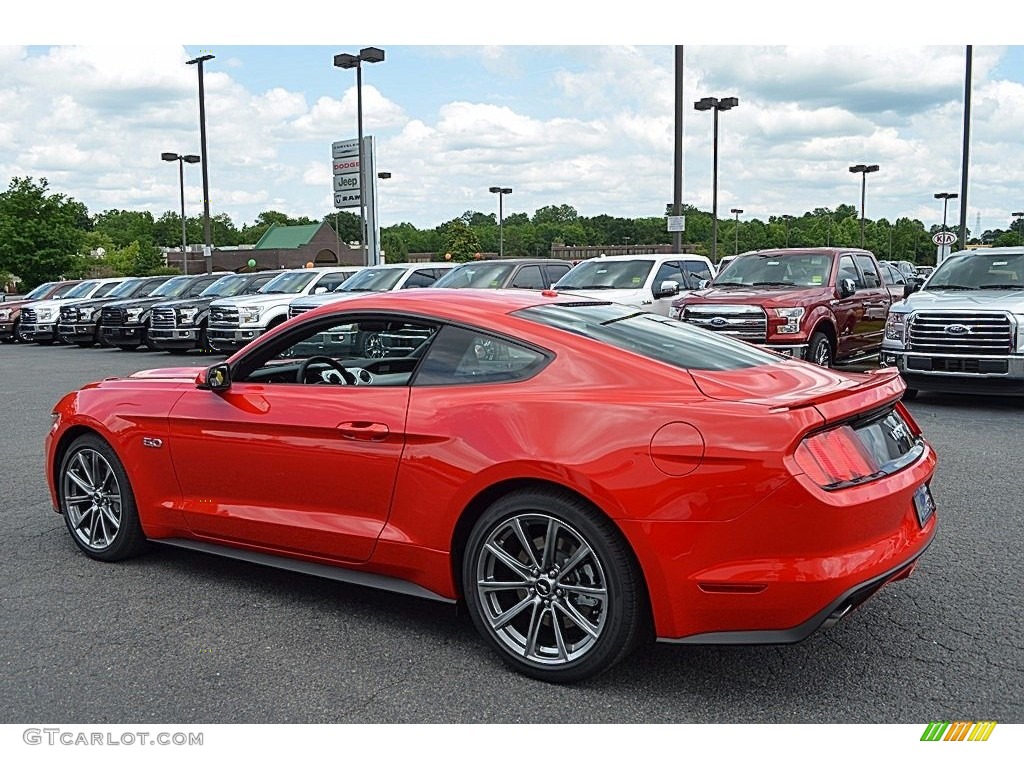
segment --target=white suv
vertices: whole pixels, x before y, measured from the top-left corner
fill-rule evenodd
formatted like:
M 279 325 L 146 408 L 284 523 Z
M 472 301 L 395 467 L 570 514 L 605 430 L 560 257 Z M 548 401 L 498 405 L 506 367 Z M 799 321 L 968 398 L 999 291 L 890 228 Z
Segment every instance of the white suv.
M 701 280 L 711 280 L 717 272 L 707 257 L 694 254 L 637 254 L 631 255 L 603 256 L 580 262 L 553 286 L 557 291 L 639 307 L 668 317 L 672 302 L 683 293 L 699 289 Z

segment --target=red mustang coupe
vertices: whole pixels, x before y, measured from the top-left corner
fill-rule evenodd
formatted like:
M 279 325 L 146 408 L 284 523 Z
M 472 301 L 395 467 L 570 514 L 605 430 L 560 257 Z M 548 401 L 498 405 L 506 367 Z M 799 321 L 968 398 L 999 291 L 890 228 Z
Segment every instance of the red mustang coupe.
M 791 359 L 658 315 L 615 304 L 554 293 L 422 290 L 356 298 L 302 314 L 212 368 L 152 370 L 88 385 L 58 402 L 47 439 L 47 471 L 54 507 L 63 515 L 74 542 L 89 556 L 105 560 L 125 559 L 155 541 L 449 602 L 464 600 L 481 634 L 513 669 L 556 683 L 579 680 L 611 667 L 650 635 L 671 643 L 791 643 L 833 624 L 888 582 L 907 577 L 936 533 L 930 485 L 936 457 L 900 400 L 904 385 L 895 372 L 839 373 Z

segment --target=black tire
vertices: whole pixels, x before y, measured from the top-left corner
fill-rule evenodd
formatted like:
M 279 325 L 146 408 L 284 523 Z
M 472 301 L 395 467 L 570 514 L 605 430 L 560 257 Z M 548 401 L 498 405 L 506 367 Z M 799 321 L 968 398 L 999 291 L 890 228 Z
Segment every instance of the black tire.
M 464 596 L 475 626 L 508 666 L 524 675 L 553 683 L 571 683 L 597 675 L 624 659 L 642 638 L 646 624 L 645 593 L 640 572 L 626 542 L 616 528 L 596 510 L 568 493 L 538 489 L 512 492 L 493 503 L 474 525 L 463 558 L 462 584 Z M 506 586 L 488 587 L 488 581 Z M 494 554 L 499 549 L 505 557 Z
M 159 351 L 159 348 L 154 343 L 149 334 L 149 325 L 147 324 L 142 331 L 142 345 L 146 347 L 149 351 Z
M 815 332 L 812 336 L 808 347 L 807 360 L 824 368 L 832 368 L 834 363 L 834 356 L 835 352 L 831 341 L 827 335 L 821 332 Z
M 75 439 L 63 457 L 56 481 L 60 510 L 74 543 L 87 555 L 95 559 L 112 562 L 136 556 L 146 549 L 147 542 L 139 521 L 135 499 L 129 479 L 123 465 L 110 445 L 97 435 L 89 434 Z
M 210 353 L 215 351 L 210 345 L 208 336 L 207 323 L 203 322 L 200 326 L 198 345 L 201 352 L 206 353 Z

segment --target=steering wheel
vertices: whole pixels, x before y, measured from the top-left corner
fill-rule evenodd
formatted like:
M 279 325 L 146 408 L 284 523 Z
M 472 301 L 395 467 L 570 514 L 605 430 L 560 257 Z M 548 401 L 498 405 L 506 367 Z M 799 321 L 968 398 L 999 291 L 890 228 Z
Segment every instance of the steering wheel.
M 308 369 L 312 364 L 319 363 L 324 364 L 336 371 L 342 378 L 346 384 L 353 385 L 357 384 L 356 377 L 336 360 L 327 356 L 318 355 L 307 358 L 299 365 L 296 375 L 296 382 L 301 384 L 305 382 L 305 377 Z

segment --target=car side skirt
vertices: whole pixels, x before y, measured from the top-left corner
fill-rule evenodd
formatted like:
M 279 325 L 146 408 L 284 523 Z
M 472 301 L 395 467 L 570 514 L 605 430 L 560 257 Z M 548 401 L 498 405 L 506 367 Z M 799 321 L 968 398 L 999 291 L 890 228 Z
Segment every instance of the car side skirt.
M 457 601 L 441 595 L 414 583 L 393 577 L 348 569 L 342 567 L 279 556 L 200 541 L 178 538 L 151 539 L 154 542 L 214 555 L 222 556 L 251 563 L 305 574 L 360 586 L 368 587 L 446 603 L 453 604 Z
M 828 629 L 890 582 L 907 577 L 934 538 L 934 535 L 921 551 L 917 553 L 909 560 L 865 582 L 853 586 L 821 610 L 802 623 L 789 629 L 715 632 L 697 634 L 681 638 L 657 638 L 657 642 L 673 644 L 706 645 L 753 645 L 792 644 L 801 642 L 820 629 Z

